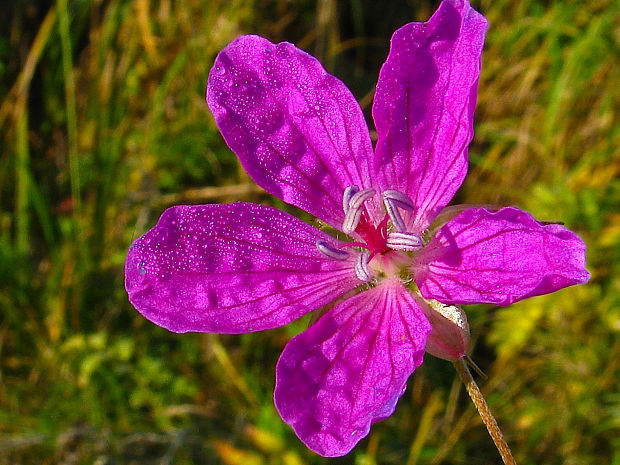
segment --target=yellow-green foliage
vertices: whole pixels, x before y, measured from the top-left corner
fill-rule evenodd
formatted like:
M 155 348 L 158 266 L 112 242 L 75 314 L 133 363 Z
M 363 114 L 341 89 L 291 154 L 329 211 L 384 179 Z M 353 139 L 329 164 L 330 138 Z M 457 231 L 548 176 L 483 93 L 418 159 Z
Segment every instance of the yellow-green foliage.
M 123 258 L 131 241 L 151 226 L 165 207 L 180 202 L 251 201 L 283 205 L 255 188 L 223 142 L 204 102 L 205 80 L 216 53 L 236 35 L 252 32 L 296 43 L 317 56 L 352 88 L 368 113 L 375 81 L 393 30 L 406 22 L 427 19 L 436 2 L 418 1 L 159 0 L 59 0 L 50 8 L 42 2 L 10 2 L 0 8 L 0 255 L 0 464 L 27 463 L 201 463 L 297 465 L 328 462 L 307 451 L 278 417 L 272 402 L 275 361 L 290 335 L 303 329 L 306 320 L 284 329 L 242 336 L 174 335 L 147 323 L 127 302 L 123 286 Z M 479 381 L 520 464 L 620 464 L 620 129 L 620 19 L 618 1 L 479 0 L 472 3 L 488 17 L 490 25 L 483 61 L 475 139 L 470 151 L 470 175 L 458 196 L 458 202 L 510 204 L 532 211 L 542 221 L 562 221 L 586 240 L 591 283 L 500 309 L 478 306 L 467 309 L 476 344 L 471 355 L 490 377 Z M 499 456 L 463 392 L 451 364 L 429 357 L 413 377 L 394 417 L 375 425 L 370 436 L 339 464 L 499 464 Z

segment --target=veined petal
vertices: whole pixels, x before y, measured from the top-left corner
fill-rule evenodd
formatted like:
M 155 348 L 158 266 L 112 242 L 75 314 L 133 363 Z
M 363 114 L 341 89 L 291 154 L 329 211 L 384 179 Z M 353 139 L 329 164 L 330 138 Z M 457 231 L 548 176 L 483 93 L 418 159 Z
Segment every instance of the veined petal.
M 585 245 L 576 234 L 557 224 L 544 224 L 536 221 L 529 213 L 510 207 L 493 212 L 482 208 L 467 210 L 448 222 L 436 235 L 416 258 L 413 270 L 415 279 L 423 296 L 448 304 L 490 303 L 504 306 L 528 297 L 549 293 L 571 285 L 584 283 L 590 278 L 585 266 Z
M 462 183 L 467 171 L 467 150 L 473 135 L 473 120 L 482 51 L 487 24 L 485 18 L 469 6 L 468 1 L 444 0 L 427 23 L 410 23 L 395 32 L 391 41 L 390 53 L 380 73 L 372 111 L 378 135 L 375 162 L 379 186 L 406 193 L 416 206 L 413 212 L 403 212 L 403 216 L 408 225 L 408 231 L 419 234 L 427 228 L 438 213 L 452 198 Z
M 130 301 L 147 319 L 173 332 L 193 331 L 225 333 L 243 333 L 281 326 L 329 302 L 360 284 L 354 272 L 355 257 L 337 260 L 327 257 L 318 250 L 316 241 L 324 241 L 336 249 L 341 245 L 338 241 L 294 217 L 275 208 L 247 203 L 226 205 L 177 206 L 166 210 L 155 227 L 135 241 L 127 254 L 125 282 Z
M 276 369 L 275 404 L 284 421 L 291 424 L 299 438 L 311 449 L 324 456 L 341 456 L 349 452 L 357 442 L 368 434 L 371 424 L 392 414 L 397 401 L 404 392 L 408 377 L 422 363 L 426 340 L 431 328 L 427 319 L 408 290 L 397 280 L 387 280 L 380 285 L 341 302 L 306 331 L 292 339 L 284 349 Z
M 344 217 L 342 198 L 345 187 L 355 185 L 361 189 L 372 187 L 368 164 L 372 154 L 372 147 L 367 126 L 360 108 L 352 94 L 341 81 L 326 72 L 316 59 L 289 43 L 274 44 L 259 36 L 241 36 L 220 52 L 210 73 L 207 88 L 207 101 L 222 134 L 227 143 L 236 154 L 251 177 L 270 193 L 309 212 L 337 228 L 341 228 Z

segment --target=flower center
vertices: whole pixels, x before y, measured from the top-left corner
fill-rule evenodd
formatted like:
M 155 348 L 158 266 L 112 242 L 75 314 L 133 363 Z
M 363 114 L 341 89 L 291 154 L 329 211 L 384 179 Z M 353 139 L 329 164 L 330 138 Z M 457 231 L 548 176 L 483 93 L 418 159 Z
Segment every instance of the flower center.
M 379 271 L 390 274 L 396 274 L 404 263 L 403 258 L 405 254 L 392 251 L 414 251 L 419 249 L 424 245 L 421 236 L 407 231 L 407 226 L 401 215 L 401 210 L 412 211 L 414 206 L 409 197 L 398 191 L 390 189 L 384 190 L 381 195 L 386 213 L 381 221 L 376 222 L 365 205 L 366 201 L 375 196 L 377 190 L 370 188 L 361 190 L 355 185 L 346 188 L 343 193 L 343 209 L 345 216 L 342 227 L 342 231 L 362 241 L 346 243 L 345 247 L 351 248 L 355 247 L 367 249 L 357 253 L 354 269 L 358 278 L 363 282 L 369 282 L 374 275 L 373 271 Z M 339 249 L 324 241 L 317 241 L 317 248 L 323 254 L 333 259 L 344 260 L 349 257 L 349 252 Z M 369 269 L 369 263 L 374 260 L 376 262 Z M 380 257 L 379 262 L 374 257 Z

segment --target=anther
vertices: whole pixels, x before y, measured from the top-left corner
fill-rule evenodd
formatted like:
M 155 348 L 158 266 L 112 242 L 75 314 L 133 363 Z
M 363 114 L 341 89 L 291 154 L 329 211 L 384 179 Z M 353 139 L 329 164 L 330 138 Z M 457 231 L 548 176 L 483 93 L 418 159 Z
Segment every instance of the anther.
M 357 227 L 361 219 L 363 203 L 374 195 L 376 191 L 372 188 L 368 188 L 363 190 L 355 192 L 350 198 L 348 202 L 348 209 L 345 214 L 345 218 L 343 222 L 343 232 L 347 234 L 353 233 Z M 355 186 L 345 189 L 345 193 L 343 196 L 343 201 L 352 191 L 350 188 L 358 188 Z
M 399 232 L 403 232 L 406 231 L 406 226 L 398 209 L 401 208 L 408 211 L 413 211 L 414 206 L 410 199 L 404 194 L 398 191 L 390 189 L 383 191 L 382 195 L 386 209 L 386 211 L 391 220 L 394 229 Z
M 384 200 L 393 203 L 397 206 L 406 210 L 410 211 L 414 209 L 414 205 L 408 196 L 396 190 L 389 189 L 382 192 L 382 196 Z
M 399 232 L 392 232 L 388 234 L 387 242 L 387 246 L 395 250 L 412 251 L 420 249 L 423 245 L 422 238 L 416 234 Z
M 350 198 L 349 203 L 349 207 L 352 209 L 356 209 L 362 206 L 363 202 L 375 195 L 376 191 L 372 188 L 368 188 L 363 190 L 355 192 L 355 194 Z
M 358 225 L 360 221 L 362 212 L 360 208 L 356 209 L 349 209 L 345 215 L 345 220 L 344 218 L 342 230 L 346 234 L 350 234 L 354 232 Z
M 337 260 L 344 260 L 349 257 L 349 253 L 345 251 L 337 249 L 337 248 L 328 242 L 323 240 L 317 240 L 316 245 L 317 249 L 324 255 L 330 258 Z
M 343 210 L 345 214 L 349 211 L 350 206 L 349 208 L 350 201 L 354 194 L 356 194 L 359 190 L 358 186 L 355 185 L 349 186 L 344 190 L 343 197 Z
M 360 281 L 364 282 L 364 283 L 368 282 L 373 278 L 368 267 L 369 254 L 365 252 L 360 252 L 357 257 L 354 268 L 356 275 Z

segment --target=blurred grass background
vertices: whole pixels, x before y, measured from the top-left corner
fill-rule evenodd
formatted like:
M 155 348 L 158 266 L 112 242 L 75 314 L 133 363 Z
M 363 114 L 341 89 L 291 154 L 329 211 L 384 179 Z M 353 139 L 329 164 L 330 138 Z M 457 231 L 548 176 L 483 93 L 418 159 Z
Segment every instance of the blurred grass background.
M 178 203 L 250 201 L 283 205 L 254 186 L 220 137 L 203 98 L 207 73 L 217 52 L 238 34 L 255 32 L 275 41 L 289 40 L 312 53 L 350 86 L 369 115 L 373 87 L 393 30 L 407 22 L 427 19 L 437 4 L 431 1 L 311 0 L 98 0 L 58 1 L 11 0 L 0 7 L 0 464 L 153 464 L 303 465 L 329 462 L 307 451 L 278 417 L 272 402 L 274 368 L 283 344 L 307 322 L 268 332 L 240 336 L 174 335 L 147 322 L 128 304 L 123 285 L 123 259 L 130 242 L 153 225 L 165 207 Z M 618 1 L 482 0 L 472 2 L 491 21 L 481 76 L 475 141 L 470 150 L 471 171 L 457 202 L 511 204 L 531 211 L 541 220 L 562 221 L 586 240 L 591 283 L 501 309 L 482 306 L 467 309 L 476 343 L 472 356 L 490 376 L 481 385 L 520 464 L 620 464 L 620 119 L 620 5 Z M 394 416 L 375 425 L 371 433 L 349 456 L 331 462 L 346 464 L 497 464 L 500 459 L 449 363 L 429 357 L 415 374 Z

